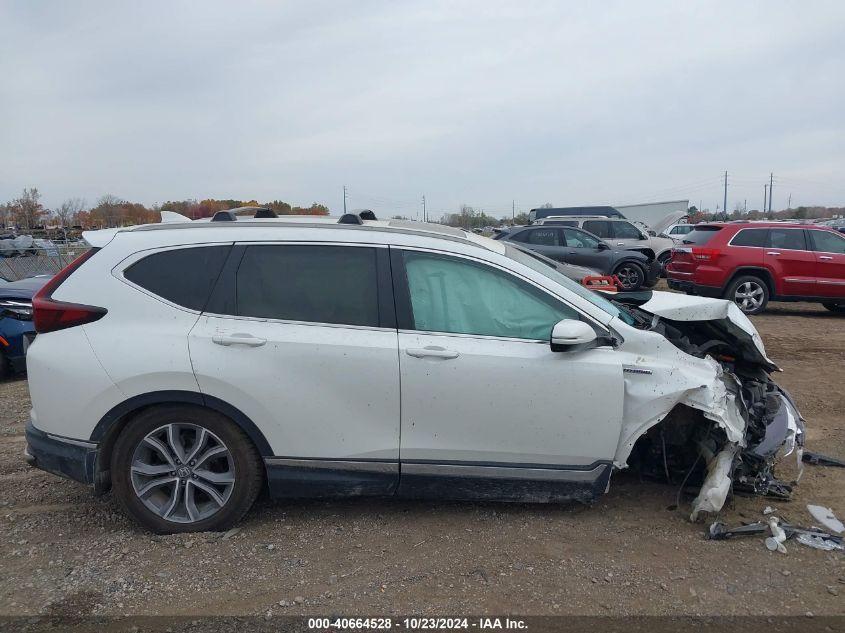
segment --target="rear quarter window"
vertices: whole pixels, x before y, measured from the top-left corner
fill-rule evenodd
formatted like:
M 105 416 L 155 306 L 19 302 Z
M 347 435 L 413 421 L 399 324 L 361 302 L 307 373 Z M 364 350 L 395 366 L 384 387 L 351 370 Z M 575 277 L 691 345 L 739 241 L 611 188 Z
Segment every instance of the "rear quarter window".
M 203 310 L 230 250 L 232 245 L 206 246 L 172 249 L 151 254 L 129 266 L 123 273 L 124 278 L 142 288 L 177 305 L 199 311 Z
M 700 226 L 702 227 L 697 227 L 691 231 L 684 237 L 683 242 L 685 244 L 697 245 L 702 246 L 708 243 L 722 228 L 718 226 Z

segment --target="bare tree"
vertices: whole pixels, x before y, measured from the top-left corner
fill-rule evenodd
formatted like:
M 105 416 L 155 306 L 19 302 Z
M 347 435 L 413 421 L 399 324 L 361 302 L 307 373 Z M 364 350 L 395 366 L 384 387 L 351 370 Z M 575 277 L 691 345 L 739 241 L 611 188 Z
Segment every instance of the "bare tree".
M 71 225 L 74 219 L 79 213 L 85 209 L 85 201 L 80 198 L 68 198 L 54 211 L 56 217 L 63 228 Z

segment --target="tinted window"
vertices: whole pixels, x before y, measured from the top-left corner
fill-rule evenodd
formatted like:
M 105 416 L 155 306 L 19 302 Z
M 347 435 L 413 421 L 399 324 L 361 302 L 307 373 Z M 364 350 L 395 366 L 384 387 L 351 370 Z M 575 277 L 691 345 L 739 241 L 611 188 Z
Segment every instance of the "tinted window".
M 236 280 L 237 314 L 244 316 L 311 322 L 369 326 L 378 326 L 378 299 L 375 249 L 361 247 L 289 245 L 259 245 L 248 247 L 238 268 Z
M 694 227 L 687 225 L 680 225 L 672 228 L 669 234 L 676 235 L 681 235 L 689 233 Z
M 742 229 L 731 239 L 730 244 L 733 246 L 765 247 L 768 229 L 760 228 L 758 229 Z
M 540 228 L 527 231 L 528 235 L 525 241 L 530 244 L 550 246 L 556 246 L 560 245 L 559 239 L 558 230 L 553 228 Z
M 128 267 L 123 274 L 126 279 L 151 292 L 178 305 L 199 311 L 203 310 L 228 254 L 231 249 L 231 245 L 183 248 L 159 252 L 146 257 Z
M 565 318 L 579 319 L 577 312 L 509 274 L 487 266 L 456 258 L 405 251 L 403 255 L 406 270 L 415 330 L 456 333 L 529 339 L 548 340 L 555 323 Z
M 707 244 L 717 232 L 721 230 L 721 227 L 715 226 L 701 226 L 695 228 L 689 232 L 687 236 L 683 238 L 682 242 L 685 244 L 693 244 L 701 246 Z
M 641 232 L 632 224 L 625 222 L 615 222 L 610 224 L 612 225 L 615 238 L 622 239 L 640 239 L 642 236 Z
M 827 231 L 811 230 L 810 232 L 814 245 L 814 250 L 821 252 L 845 254 L 845 237 L 840 236 L 835 233 Z
M 804 232 L 802 229 L 787 229 L 773 228 L 769 230 L 768 247 L 774 248 L 778 248 L 786 250 L 806 250 L 806 246 Z
M 583 229 L 592 233 L 601 238 L 610 238 L 610 222 L 606 221 L 591 220 L 583 221 L 582 227 Z
M 599 244 L 599 240 L 592 236 L 584 232 L 570 229 L 562 229 L 567 247 L 576 248 L 597 248 Z

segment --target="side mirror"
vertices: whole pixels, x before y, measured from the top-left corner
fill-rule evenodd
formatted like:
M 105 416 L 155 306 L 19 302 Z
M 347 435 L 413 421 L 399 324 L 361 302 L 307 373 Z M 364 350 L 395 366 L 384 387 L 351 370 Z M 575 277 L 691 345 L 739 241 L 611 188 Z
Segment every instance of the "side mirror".
M 649 236 L 653 237 L 657 236 L 656 232 L 653 230 L 650 229 L 647 231 Z
M 575 347 L 584 345 L 595 341 L 597 337 L 595 332 L 591 326 L 582 321 L 566 319 L 555 324 L 552 330 L 550 342 L 551 350 L 556 352 L 569 351 Z
M 607 243 L 603 242 L 599 242 L 597 248 L 600 251 L 608 250 L 611 248 L 610 247 Z

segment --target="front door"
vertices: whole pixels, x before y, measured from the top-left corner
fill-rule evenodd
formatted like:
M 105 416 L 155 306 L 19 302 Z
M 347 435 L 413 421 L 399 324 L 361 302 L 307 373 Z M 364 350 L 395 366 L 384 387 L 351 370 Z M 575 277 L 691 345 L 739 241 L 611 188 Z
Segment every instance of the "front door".
M 845 237 L 832 231 L 814 230 L 808 231 L 815 251 L 816 265 L 817 295 L 821 297 L 828 297 L 845 302 Z
M 543 500 L 590 497 L 604 491 L 621 429 L 623 394 L 622 367 L 611 347 L 564 353 L 550 351 L 550 328 L 562 318 L 585 319 L 573 308 L 521 278 L 495 266 L 467 258 L 392 248 L 393 273 L 396 286 L 402 399 L 400 492 L 407 494 L 445 494 L 452 497 L 486 497 Z
M 238 409 L 255 424 L 268 441 L 273 455 L 266 458 L 271 491 L 276 496 L 306 496 L 360 494 L 390 494 L 398 483 L 399 423 L 399 369 L 387 247 L 274 243 L 235 246 L 207 308 L 189 335 L 190 355 L 201 391 Z

